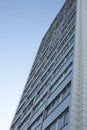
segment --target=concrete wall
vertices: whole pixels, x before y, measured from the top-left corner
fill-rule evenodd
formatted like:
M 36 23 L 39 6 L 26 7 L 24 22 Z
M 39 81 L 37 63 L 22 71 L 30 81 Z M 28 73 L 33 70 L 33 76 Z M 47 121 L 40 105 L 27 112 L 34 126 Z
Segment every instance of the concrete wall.
M 73 76 L 72 89 L 71 106 L 71 113 L 70 118 L 71 116 L 70 123 L 70 130 L 87 130 L 87 0 L 77 0 L 77 9 L 76 26 L 76 32 L 75 45 L 75 49 L 74 54 L 75 52 L 74 59 L 74 63 Z

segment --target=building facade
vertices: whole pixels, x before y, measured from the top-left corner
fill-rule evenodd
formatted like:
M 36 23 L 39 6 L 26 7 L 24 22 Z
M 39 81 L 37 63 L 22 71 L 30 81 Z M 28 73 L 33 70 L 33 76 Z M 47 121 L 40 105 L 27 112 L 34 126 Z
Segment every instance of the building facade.
M 15 115 L 11 126 L 10 130 L 87 130 L 87 74 L 87 20 L 87 0 L 66 0 L 66 1 L 62 8 L 54 20 L 49 29 L 43 38 L 38 51 L 33 65 L 26 84 L 20 101 Z

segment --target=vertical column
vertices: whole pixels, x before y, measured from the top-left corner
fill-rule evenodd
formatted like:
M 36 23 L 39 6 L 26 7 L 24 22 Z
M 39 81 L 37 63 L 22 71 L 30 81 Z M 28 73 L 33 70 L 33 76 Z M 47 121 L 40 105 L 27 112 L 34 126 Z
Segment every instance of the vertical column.
M 70 130 L 87 130 L 87 0 L 77 0 L 77 6 L 76 23 L 76 34 L 75 43 L 74 60 L 74 64 L 73 75 L 72 88 L 71 105 L 70 126 Z
M 87 0 L 80 0 L 80 4 L 81 12 L 80 16 L 81 26 L 80 25 L 81 31 L 81 37 L 80 37 L 82 44 L 81 42 L 82 46 L 82 56 L 81 61 L 80 61 L 82 65 L 81 68 L 81 80 L 80 91 L 81 89 L 80 93 L 81 97 L 80 101 L 81 99 L 80 106 L 80 115 L 81 121 L 79 125 L 80 125 L 79 128 L 80 126 L 80 130 L 87 130 Z

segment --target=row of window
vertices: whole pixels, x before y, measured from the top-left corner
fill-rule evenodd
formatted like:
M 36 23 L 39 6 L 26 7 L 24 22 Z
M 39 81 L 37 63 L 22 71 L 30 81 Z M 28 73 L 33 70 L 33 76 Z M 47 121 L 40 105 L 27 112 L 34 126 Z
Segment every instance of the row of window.
M 64 71 L 58 78 L 50 88 L 50 91 L 53 92 L 61 83 L 67 76 L 68 75 L 72 72 L 72 61 L 69 65 Z
M 43 113 L 41 113 L 37 118 L 28 128 L 28 130 L 36 130 L 35 126 L 36 128 L 39 124 L 40 126 L 41 121 L 42 123 Z
M 65 44 L 64 43 L 64 48 L 62 48 L 61 52 L 58 53 L 60 54 L 56 57 L 55 62 L 57 64 L 63 56 L 65 53 L 73 43 L 74 41 L 74 36 L 72 36 L 69 41 Z
M 63 34 L 64 30 L 66 30 L 69 27 L 70 23 L 72 23 L 71 25 L 73 25 L 75 23 L 76 17 L 75 15 L 76 14 L 76 11 L 74 9 L 71 15 L 69 16 L 68 20 L 66 20 L 65 24 L 63 25 L 63 27 L 61 28 L 61 31 Z M 74 21 L 74 22 L 73 21 Z M 73 22 L 73 23 L 72 22 Z M 69 29 L 68 30 L 69 30 Z
M 70 31 L 71 25 L 73 27 L 74 24 L 75 26 L 75 17 L 73 17 L 72 21 L 69 21 L 67 25 L 63 28 L 63 33 L 61 38 L 59 39 L 62 40 L 62 39 L 67 33 L 69 29 Z
M 20 121 L 21 117 L 20 115 L 13 123 L 12 125 L 12 129 L 14 129 Z
M 38 103 L 34 106 L 33 110 L 33 114 L 41 107 L 46 100 L 47 96 L 47 92 Z
M 16 114 L 17 115 L 21 112 L 25 105 L 25 101 L 23 104 L 18 107 Z
M 46 109 L 46 116 L 48 116 L 60 103 L 70 94 L 71 84 L 71 80 L 65 87 L 57 96 L 50 104 Z
M 53 76 L 55 77 L 55 75 L 60 71 L 58 70 L 62 70 L 61 69 L 67 62 L 73 54 L 73 46 L 68 53 L 58 65 L 53 72 Z
M 59 54 L 56 58 L 55 61 L 55 65 L 58 64 L 58 63 L 61 59 L 65 53 L 66 51 L 67 53 L 67 51 L 71 45 L 72 43 L 73 45 L 74 37 L 72 37 L 67 44 L 65 44 L 64 48 L 62 48 L 61 52 Z M 55 69 L 56 69 L 56 68 L 55 67 Z
M 67 6 L 66 11 L 68 12 L 74 2 L 76 5 L 76 1 L 78 0 L 69 0 Z
M 61 30 L 60 33 L 57 34 L 58 36 L 57 35 L 58 39 L 57 39 L 57 42 L 63 43 L 61 41 L 66 38 L 65 38 L 70 31 L 71 29 L 75 25 L 75 16 L 73 15 L 73 17 L 71 17 L 72 18 L 71 21 L 69 21 L 69 23 L 65 24 L 66 26 L 64 28 L 61 28 Z M 66 42 L 65 40 L 64 41 Z M 62 29 L 64 29 L 62 30 Z
M 22 113 L 23 114 L 25 115 L 31 108 L 32 107 L 34 102 L 34 97 L 27 105 L 24 109 Z
M 59 115 L 57 119 L 50 124 L 45 130 L 62 130 L 62 127 L 63 129 L 66 124 L 67 126 L 69 114 L 69 109 L 68 107 L 65 111 L 64 109 L 64 113 L 63 111 L 62 114 Z M 41 123 L 43 118 L 43 113 L 41 113 L 37 118 L 28 128 L 28 130 L 40 130 L 41 129 L 37 126 L 40 126 Z M 40 129 L 38 129 L 38 128 L 39 128 Z
M 29 120 L 30 118 L 30 114 L 28 114 L 25 118 L 20 124 L 18 127 L 18 130 L 19 130 L 25 126 Z M 22 117 L 21 118 L 22 120 Z
M 42 86 L 39 84 L 39 86 L 37 84 L 36 89 L 38 87 L 38 92 L 32 91 L 32 93 L 30 94 L 27 98 L 28 99 L 28 102 L 29 102 L 31 99 L 34 100 L 34 99 L 37 100 L 40 97 L 43 91 L 45 90 L 45 88 L 47 88 L 48 84 L 49 84 L 49 81 L 51 79 L 51 77 L 48 77 L 48 79 L 46 81 Z M 31 97 L 31 94 L 34 94 Z M 30 103 L 27 103 L 30 104 Z M 39 86 L 40 86 L 40 87 Z M 32 97 L 33 96 L 33 97 Z M 33 104 L 32 104 L 33 105 Z
M 62 128 L 64 128 L 68 123 L 69 112 L 69 108 L 67 108 L 57 119 L 50 124 L 48 128 L 44 129 L 47 130 L 62 130 Z
M 75 1 L 72 5 L 72 6 L 69 10 L 65 15 L 64 19 L 65 23 L 63 21 L 63 27 L 67 24 L 68 20 L 73 19 L 71 18 L 74 12 L 76 12 L 76 5 Z M 74 13 L 74 15 L 75 15 L 75 14 Z
M 26 96 L 28 100 L 30 100 L 32 96 L 36 93 L 38 89 L 38 84 L 30 94 L 29 90 Z M 33 89 L 32 87 L 31 89 Z
M 17 120 L 15 116 L 15 119 L 12 125 L 12 128 L 15 128 L 19 123 L 20 124 L 19 127 L 18 126 L 19 130 L 20 130 L 21 126 L 22 128 L 24 124 L 29 120 L 30 114 L 27 115 L 24 119 L 21 124 L 20 123 L 24 116 L 25 116 L 26 112 L 25 110 L 23 114 L 22 112 L 17 118 Z M 29 110 L 29 109 L 28 108 L 28 110 Z

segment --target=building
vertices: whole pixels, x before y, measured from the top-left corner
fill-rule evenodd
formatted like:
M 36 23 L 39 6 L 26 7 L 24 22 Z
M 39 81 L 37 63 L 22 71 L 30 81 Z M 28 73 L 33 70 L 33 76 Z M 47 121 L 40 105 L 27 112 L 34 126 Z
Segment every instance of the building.
M 43 38 L 38 51 L 33 65 L 29 76 L 26 84 L 20 101 L 14 118 L 11 126 L 10 130 L 87 130 L 87 35 L 87 0 L 66 0 L 66 1 L 62 8 L 54 20 L 49 29 Z

